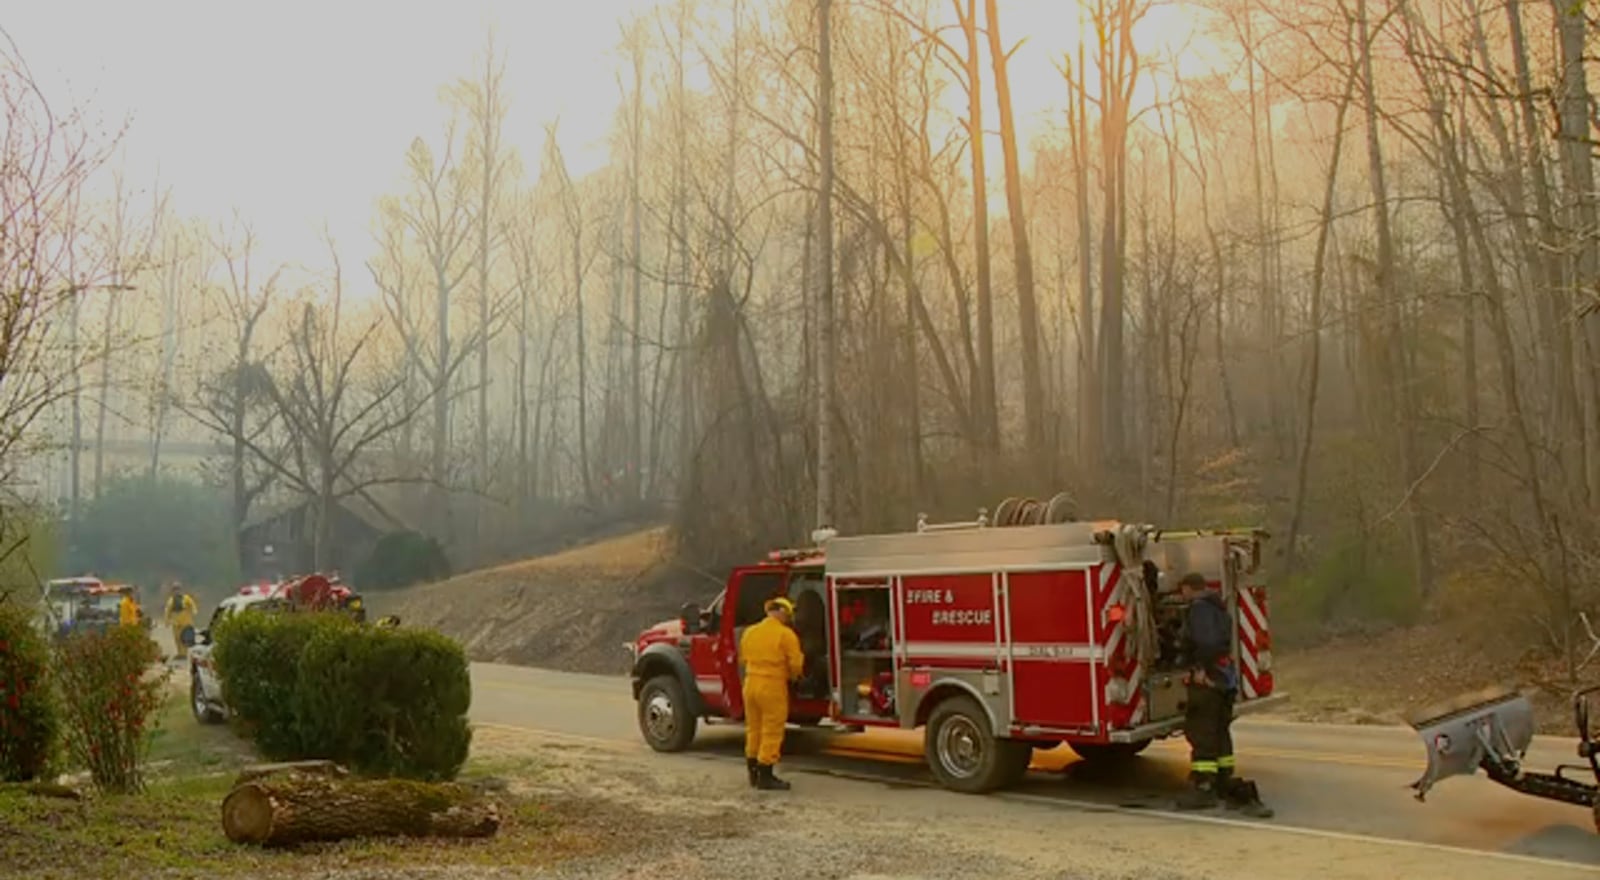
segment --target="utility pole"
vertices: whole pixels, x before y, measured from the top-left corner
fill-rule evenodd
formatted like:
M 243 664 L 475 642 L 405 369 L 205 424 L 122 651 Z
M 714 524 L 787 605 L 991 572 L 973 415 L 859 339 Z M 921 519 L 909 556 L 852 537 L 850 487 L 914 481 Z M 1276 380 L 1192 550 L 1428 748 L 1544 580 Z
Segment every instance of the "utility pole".
M 832 421 L 834 406 L 834 368 L 835 352 L 832 194 L 834 186 L 833 129 L 833 79 L 831 49 L 831 0 L 818 0 L 819 22 L 819 82 L 821 177 L 818 202 L 820 278 L 817 361 L 819 387 L 817 421 L 817 527 L 819 535 L 834 527 Z

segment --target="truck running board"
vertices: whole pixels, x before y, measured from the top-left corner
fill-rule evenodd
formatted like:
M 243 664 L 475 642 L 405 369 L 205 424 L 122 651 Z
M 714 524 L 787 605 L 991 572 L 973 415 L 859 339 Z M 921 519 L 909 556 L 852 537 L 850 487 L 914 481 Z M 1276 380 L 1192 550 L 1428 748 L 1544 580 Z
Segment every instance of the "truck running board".
M 1428 751 L 1428 765 L 1422 776 L 1411 785 L 1418 800 L 1424 800 L 1429 789 L 1442 780 L 1457 775 L 1473 775 L 1481 766 L 1492 780 L 1522 792 L 1564 800 L 1577 794 L 1567 786 L 1582 784 L 1555 775 L 1523 773 L 1521 764 L 1534 735 L 1533 709 L 1528 699 L 1512 688 L 1489 688 L 1408 714 L 1406 721 L 1417 731 Z M 1572 802 L 1588 804 L 1594 797 L 1590 786 L 1587 800 Z

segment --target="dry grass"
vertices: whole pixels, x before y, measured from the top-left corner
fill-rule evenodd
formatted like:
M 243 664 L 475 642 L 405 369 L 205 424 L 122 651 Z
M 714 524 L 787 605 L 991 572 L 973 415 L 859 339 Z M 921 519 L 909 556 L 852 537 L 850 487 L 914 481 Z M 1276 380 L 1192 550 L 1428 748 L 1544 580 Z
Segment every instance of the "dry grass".
M 720 588 L 704 576 L 674 564 L 667 530 L 654 528 L 541 557 L 470 573 L 372 600 L 375 608 L 399 614 L 405 624 L 436 629 L 462 641 L 472 660 L 513 663 L 584 672 L 617 674 L 623 671 L 625 657 L 620 647 L 645 627 L 675 616 L 684 600 L 708 601 Z
M 1283 652 L 1276 657 L 1277 686 L 1292 697 L 1280 714 L 1297 720 L 1365 724 L 1403 724 L 1405 713 L 1499 683 L 1533 689 L 1543 670 L 1534 669 L 1512 657 L 1499 655 L 1488 645 L 1464 635 L 1458 624 L 1432 623 L 1364 636 L 1340 638 L 1314 648 Z M 1536 719 L 1541 733 L 1573 736 L 1570 708 L 1564 700 L 1536 691 Z
M 187 715 L 186 693 L 168 702 L 150 756 L 151 782 L 142 795 L 67 800 L 33 795 L 18 786 L 0 786 L 0 876 L 47 878 L 294 876 L 332 876 L 348 872 L 362 876 L 412 876 L 448 863 L 473 875 L 488 867 L 533 871 L 571 859 L 627 849 L 631 830 L 648 818 L 624 805 L 535 786 L 548 771 L 537 758 L 489 743 L 468 762 L 461 781 L 482 783 L 502 807 L 503 824 L 497 836 L 486 840 L 365 839 L 270 850 L 232 844 L 221 831 L 219 806 L 240 766 L 255 760 L 248 746 L 221 726 L 201 726 Z

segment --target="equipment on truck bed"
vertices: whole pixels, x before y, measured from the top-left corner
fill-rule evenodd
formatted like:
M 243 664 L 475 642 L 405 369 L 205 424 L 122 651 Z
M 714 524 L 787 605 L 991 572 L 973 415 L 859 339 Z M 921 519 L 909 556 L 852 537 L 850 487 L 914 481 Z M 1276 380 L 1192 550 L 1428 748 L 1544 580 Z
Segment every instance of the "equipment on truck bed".
M 976 793 L 1011 784 L 1026 772 L 1033 750 L 1067 742 L 1086 761 L 1133 757 L 1155 740 L 1182 732 L 1185 694 L 1174 641 L 1187 604 L 1176 588 L 1179 577 L 1194 571 L 1219 590 L 1233 627 L 1233 664 L 1240 670 L 1237 713 L 1255 711 L 1285 698 L 1274 689 L 1266 587 L 1257 578 L 1265 533 L 1254 529 L 1175 532 L 1113 520 L 1078 522 L 1070 497 L 1058 495 L 1046 504 L 1028 498 L 1003 500 L 992 521 L 984 509 L 974 521 L 936 524 L 920 515 L 913 532 L 851 536 L 821 533 L 822 547 L 772 551 L 761 563 L 736 569 L 707 609 L 689 603 L 679 619 L 655 624 L 627 646 L 641 734 L 658 751 L 687 749 L 701 719 L 745 720 L 736 648 L 742 630 L 760 621 L 765 601 L 778 595 L 823 613 L 801 622 L 808 668 L 819 671 L 791 690 L 789 723 L 859 730 L 869 727 L 924 728 L 927 762 L 942 785 Z
M 1471 775 L 1481 768 L 1491 780 L 1521 793 L 1590 808 L 1600 832 L 1600 745 L 1591 737 L 1590 722 L 1591 697 L 1600 690 L 1600 685 L 1578 691 L 1573 698 L 1574 720 L 1579 739 L 1576 755 L 1588 763 L 1558 765 L 1553 773 L 1532 772 L 1522 766 L 1535 732 L 1533 708 L 1527 697 L 1511 688 L 1492 688 L 1460 697 L 1413 713 L 1405 719 L 1418 733 L 1428 749 L 1428 765 L 1422 776 L 1412 784 L 1419 802 L 1440 780 L 1457 775 Z M 1577 771 L 1593 777 L 1593 783 L 1569 776 L 1566 771 Z

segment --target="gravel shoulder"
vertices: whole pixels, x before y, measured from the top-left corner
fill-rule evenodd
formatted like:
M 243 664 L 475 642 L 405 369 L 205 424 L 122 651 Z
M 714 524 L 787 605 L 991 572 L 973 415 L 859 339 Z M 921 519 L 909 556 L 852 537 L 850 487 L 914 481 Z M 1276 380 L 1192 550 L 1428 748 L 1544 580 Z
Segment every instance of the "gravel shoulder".
M 542 770 L 525 784 L 532 798 L 584 796 L 600 826 L 585 827 L 585 834 L 610 843 L 591 855 L 577 855 L 536 875 L 557 878 L 641 878 L 667 875 L 703 878 L 840 878 L 844 880 L 934 880 L 938 878 L 1036 878 L 1056 880 L 1160 880 L 1317 878 L 1321 880 L 1368 880 L 1385 877 L 1497 880 L 1512 876 L 1532 880 L 1597 876 L 1595 869 L 1509 860 L 1439 848 L 1397 846 L 1332 835 L 1311 835 L 1112 812 L 1093 812 L 795 772 L 793 793 L 765 793 L 748 790 L 738 763 L 692 755 L 656 755 L 530 732 L 480 728 L 475 754 L 530 757 Z

